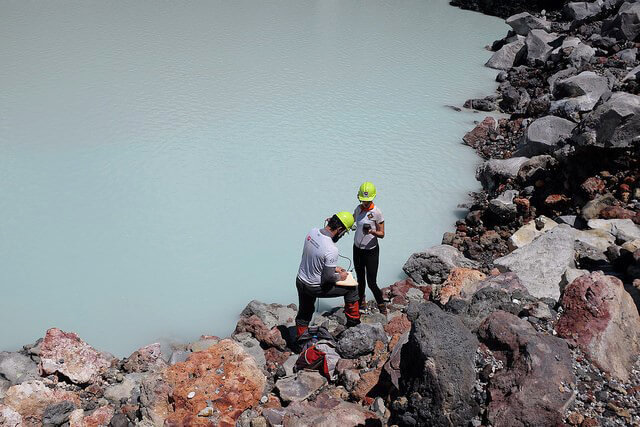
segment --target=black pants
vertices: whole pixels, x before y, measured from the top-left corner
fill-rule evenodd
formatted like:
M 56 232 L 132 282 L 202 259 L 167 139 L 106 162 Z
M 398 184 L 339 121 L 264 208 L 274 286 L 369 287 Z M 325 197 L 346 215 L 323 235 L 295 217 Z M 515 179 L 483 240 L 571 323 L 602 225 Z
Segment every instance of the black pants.
M 353 257 L 358 284 L 358 288 L 360 301 L 364 299 L 367 283 L 375 298 L 377 304 L 381 304 L 384 302 L 382 293 L 377 284 L 377 274 L 379 263 L 379 245 L 372 249 L 360 249 L 355 246 L 353 248 Z
M 344 287 L 334 286 L 324 287 L 307 285 L 298 278 L 296 278 L 296 285 L 299 301 L 298 312 L 295 320 L 297 325 L 308 326 L 312 318 L 315 308 L 316 298 L 323 298 L 344 296 L 345 305 L 358 301 L 358 287 Z

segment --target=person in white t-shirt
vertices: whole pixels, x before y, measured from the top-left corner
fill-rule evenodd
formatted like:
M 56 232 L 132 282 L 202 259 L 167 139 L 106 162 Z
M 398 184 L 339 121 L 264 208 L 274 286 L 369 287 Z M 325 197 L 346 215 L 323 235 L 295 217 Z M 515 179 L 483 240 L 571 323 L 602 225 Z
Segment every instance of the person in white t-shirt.
M 354 212 L 356 230 L 354 238 L 353 255 L 354 264 L 357 277 L 359 293 L 359 309 L 366 309 L 365 293 L 367 285 L 371 290 L 375 298 L 380 313 L 386 314 L 387 310 L 383 298 L 382 293 L 377 284 L 377 274 L 379 263 L 379 247 L 378 240 L 384 238 L 385 234 L 384 218 L 380 209 L 374 205 L 373 200 L 376 196 L 376 188 L 372 182 L 365 182 L 360 186 L 357 197 L 360 202 Z
M 299 300 L 298 312 L 296 316 L 296 334 L 298 338 L 307 330 L 315 309 L 316 298 L 343 296 L 345 301 L 345 314 L 347 318 L 347 327 L 353 326 L 360 323 L 360 315 L 358 305 L 358 288 L 338 286 L 335 283 L 347 279 L 347 272 L 337 265 L 338 257 L 338 249 L 335 243 L 350 230 L 354 223 L 354 219 L 350 212 L 339 212 L 328 219 L 327 225 L 323 228 L 313 228 L 307 235 L 304 243 L 302 256 L 296 280 L 296 284 Z

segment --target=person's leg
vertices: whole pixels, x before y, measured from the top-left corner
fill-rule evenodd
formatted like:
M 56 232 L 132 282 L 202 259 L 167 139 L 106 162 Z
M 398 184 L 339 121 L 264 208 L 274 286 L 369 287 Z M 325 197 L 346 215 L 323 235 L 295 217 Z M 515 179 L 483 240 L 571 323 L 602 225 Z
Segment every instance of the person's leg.
M 332 286 L 321 291 L 321 294 L 317 294 L 318 297 L 332 297 L 343 296 L 345 301 L 345 313 L 347 320 L 347 327 L 355 326 L 360 323 L 359 300 L 358 287 L 348 287 Z
M 368 285 L 375 297 L 377 304 L 379 305 L 384 303 L 382 293 L 377 284 L 377 274 L 379 263 L 379 246 L 376 246 L 374 249 L 368 250 L 365 258 L 366 272 Z
M 353 249 L 353 253 L 354 265 L 358 283 L 358 292 L 360 304 L 363 308 L 365 301 L 365 294 L 367 283 L 366 285 L 365 263 L 362 254 L 363 250 L 359 249 L 354 244 Z
M 299 300 L 298 311 L 295 319 L 297 336 L 298 337 L 307 330 L 315 309 L 315 302 L 316 298 L 305 291 L 305 285 L 298 280 L 296 280 L 296 286 Z

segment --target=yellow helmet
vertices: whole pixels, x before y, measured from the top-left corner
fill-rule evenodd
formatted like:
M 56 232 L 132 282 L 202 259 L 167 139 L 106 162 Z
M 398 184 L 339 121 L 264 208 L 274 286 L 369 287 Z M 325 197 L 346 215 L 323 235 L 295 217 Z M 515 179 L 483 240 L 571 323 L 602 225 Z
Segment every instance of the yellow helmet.
M 341 211 L 343 212 L 338 212 L 336 215 L 345 227 L 347 231 L 351 230 L 351 229 L 355 222 L 355 220 L 352 214 L 346 211 Z
M 361 201 L 372 201 L 376 196 L 376 188 L 372 182 L 364 182 L 360 187 L 358 193 L 358 199 Z

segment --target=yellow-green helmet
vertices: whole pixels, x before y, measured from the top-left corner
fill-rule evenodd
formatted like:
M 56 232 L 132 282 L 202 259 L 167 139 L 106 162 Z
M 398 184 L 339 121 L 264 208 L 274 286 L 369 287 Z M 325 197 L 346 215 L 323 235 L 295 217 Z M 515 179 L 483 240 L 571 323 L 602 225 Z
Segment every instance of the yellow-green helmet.
M 376 188 L 372 182 L 364 182 L 360 187 L 358 193 L 358 199 L 361 201 L 372 201 L 376 196 Z
M 341 211 L 343 212 L 338 212 L 336 215 L 345 227 L 347 231 L 351 230 L 351 229 L 355 222 L 355 220 L 352 214 L 346 211 Z

